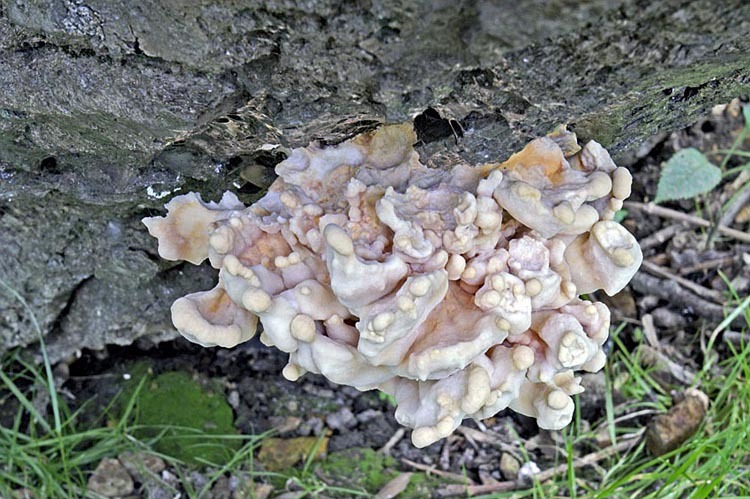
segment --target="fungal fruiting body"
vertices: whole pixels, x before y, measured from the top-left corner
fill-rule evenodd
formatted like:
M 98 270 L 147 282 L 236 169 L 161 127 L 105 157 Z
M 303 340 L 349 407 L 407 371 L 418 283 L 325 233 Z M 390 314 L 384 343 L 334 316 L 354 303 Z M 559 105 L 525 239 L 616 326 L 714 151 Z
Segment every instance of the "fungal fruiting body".
M 612 219 L 630 193 L 631 173 L 615 165 L 604 148 L 592 141 L 580 148 L 574 134 L 562 129 L 532 142 L 504 162 L 473 167 L 462 163 L 447 171 L 424 167 L 412 147 L 416 140 L 411 124 L 385 126 L 332 147 L 309 146 L 297 149 L 275 168 L 279 176 L 262 199 L 247 208 L 230 192 L 217 203 L 205 203 L 195 192 L 173 198 L 167 205 L 168 215 L 143 220 L 152 235 L 158 238 L 161 257 L 199 264 L 207 258 L 219 272 L 216 288 L 179 298 L 172 307 L 173 324 L 188 339 L 206 346 L 230 347 L 253 337 L 259 320 L 262 325 L 261 342 L 290 354 L 282 375 L 293 381 L 309 371 L 362 390 L 379 389 L 396 397 L 396 420 L 413 429 L 412 442 L 421 448 L 451 434 L 465 418 L 487 418 L 507 407 L 537 419 L 540 428 L 559 429 L 570 423 L 574 408 L 571 396 L 584 390 L 575 371 L 598 371 L 606 362 L 602 347 L 608 336 L 610 314 L 605 305 L 578 297 L 600 289 L 611 295 L 623 288 L 635 273 L 643 257 L 634 236 Z

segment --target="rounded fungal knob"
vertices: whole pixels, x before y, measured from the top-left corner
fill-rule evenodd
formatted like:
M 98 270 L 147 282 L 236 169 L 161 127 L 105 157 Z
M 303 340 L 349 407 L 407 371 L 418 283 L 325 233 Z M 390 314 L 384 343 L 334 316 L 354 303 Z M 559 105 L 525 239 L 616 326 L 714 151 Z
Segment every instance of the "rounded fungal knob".
M 328 246 L 338 253 L 344 256 L 350 256 L 354 254 L 354 248 L 352 239 L 349 236 L 344 229 L 335 224 L 328 224 L 324 230 L 324 236 Z

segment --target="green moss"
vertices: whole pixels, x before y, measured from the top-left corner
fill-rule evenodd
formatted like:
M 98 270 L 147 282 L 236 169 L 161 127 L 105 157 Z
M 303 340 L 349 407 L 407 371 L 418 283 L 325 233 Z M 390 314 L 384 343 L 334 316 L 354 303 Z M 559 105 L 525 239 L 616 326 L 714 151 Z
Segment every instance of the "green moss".
M 584 143 L 590 140 L 595 140 L 600 143 L 605 147 L 608 147 L 616 141 L 618 136 L 622 133 L 624 121 L 623 110 L 618 107 L 605 107 L 599 112 L 586 115 L 576 121 L 575 127 L 575 131 L 580 141 Z
M 344 487 L 352 489 L 360 489 L 369 494 L 375 494 L 392 479 L 405 471 L 398 471 L 398 462 L 390 456 L 384 455 L 368 448 L 354 448 L 332 453 L 318 465 L 317 473 L 328 485 Z M 411 475 L 408 487 L 398 497 L 402 499 L 416 499 L 428 497 L 432 497 L 437 489 L 446 483 L 453 483 L 418 471 Z
M 352 448 L 330 454 L 327 458 L 318 465 L 319 472 L 325 477 L 328 483 L 345 485 L 350 488 L 361 488 L 370 493 L 375 493 L 397 474 L 396 467 L 396 461 L 392 457 L 380 454 L 369 448 Z
M 685 66 L 663 68 L 652 74 L 641 75 L 641 84 L 634 90 L 641 91 L 646 90 L 653 85 L 677 88 L 687 86 L 700 86 L 721 78 L 725 78 L 734 73 L 744 70 L 750 62 L 750 57 L 745 54 L 737 54 L 729 56 L 725 56 L 721 59 L 713 59 L 708 62 L 701 62 Z
M 409 484 L 405 490 L 399 495 L 399 499 L 416 499 L 435 496 L 434 495 L 435 490 L 449 482 L 447 482 L 436 477 L 425 473 L 419 472 L 412 475 L 410 479 Z
M 236 433 L 233 424 L 233 413 L 217 383 L 200 383 L 184 371 L 167 372 L 154 377 L 143 363 L 131 366 L 131 380 L 125 388 L 123 400 L 132 402 L 134 419 L 138 429 L 135 436 L 144 439 L 154 438 L 157 451 L 189 463 L 195 464 L 205 461 L 217 464 L 225 464 L 241 445 L 240 440 L 222 438 Z M 121 411 L 127 406 L 120 404 Z

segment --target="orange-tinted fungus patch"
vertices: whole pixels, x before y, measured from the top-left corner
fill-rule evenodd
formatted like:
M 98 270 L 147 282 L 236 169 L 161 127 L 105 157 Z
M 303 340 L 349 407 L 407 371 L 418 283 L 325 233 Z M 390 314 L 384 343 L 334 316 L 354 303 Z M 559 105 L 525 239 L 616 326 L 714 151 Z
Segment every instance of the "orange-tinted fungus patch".
M 291 248 L 281 235 L 277 233 L 276 234 L 262 233 L 263 235 L 257 239 L 238 256 L 241 262 L 245 265 L 250 266 L 267 262 L 272 262 L 276 256 L 286 256 L 291 252 Z
M 359 219 L 355 222 L 350 223 L 347 227 L 353 240 L 366 244 L 370 243 L 378 237 L 387 233 L 387 226 L 381 223 L 376 212 L 376 204 L 382 198 L 384 191 L 380 189 L 375 190 L 368 190 L 357 207 L 359 210 Z
M 563 179 L 563 171 L 565 160 L 562 152 L 557 144 L 553 141 L 549 139 L 544 138 L 532 141 L 521 151 L 513 154 L 510 158 L 500 165 L 500 168 L 517 172 L 524 178 L 524 169 L 539 168 L 546 178 L 556 185 L 562 183 Z
M 306 193 L 317 193 L 317 201 L 319 204 L 326 205 L 334 203 L 342 197 L 342 193 L 346 190 L 346 186 L 353 175 L 353 167 L 349 165 L 341 165 L 332 170 L 322 179 L 312 178 L 307 180 L 302 187 Z
M 209 293 L 202 295 L 198 300 L 192 300 L 196 305 L 201 316 L 214 325 L 227 326 L 234 324 L 234 315 L 233 311 L 237 307 L 223 288 L 211 290 Z

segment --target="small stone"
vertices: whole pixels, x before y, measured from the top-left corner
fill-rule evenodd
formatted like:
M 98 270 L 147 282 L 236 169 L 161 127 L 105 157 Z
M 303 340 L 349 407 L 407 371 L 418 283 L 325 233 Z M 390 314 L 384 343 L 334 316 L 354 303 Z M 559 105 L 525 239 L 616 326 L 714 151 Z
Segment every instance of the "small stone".
M 339 390 L 339 393 L 344 396 L 351 398 L 357 398 L 361 396 L 362 392 L 353 387 L 347 386 L 341 386 Z
M 176 485 L 178 482 L 178 477 L 173 473 L 168 470 L 163 470 L 161 473 L 161 478 L 164 483 L 171 485 Z
M 291 400 L 286 403 L 286 408 L 291 412 L 297 412 L 299 408 L 299 403 L 295 400 Z
M 157 475 L 166 468 L 166 464 L 160 457 L 143 452 L 135 452 L 127 451 L 118 455 L 119 460 L 132 477 L 139 481 L 143 482 L 146 474 Z
M 105 458 L 100 462 L 87 482 L 87 489 L 90 491 L 106 497 L 112 497 L 125 496 L 131 494 L 134 490 L 134 485 L 133 480 L 119 460 L 110 458 Z
M 233 494 L 231 488 L 231 484 L 230 479 L 226 476 L 220 476 L 211 488 L 210 497 L 213 499 L 232 499 Z
M 683 328 L 688 324 L 684 316 L 671 310 L 666 307 L 660 307 L 653 310 L 651 314 L 656 325 L 666 329 L 678 329 Z
M 709 400 L 706 394 L 696 389 L 690 389 L 685 391 L 683 399 L 677 403 L 665 414 L 656 416 L 648 423 L 645 436 L 647 448 L 654 456 L 660 456 L 676 449 L 696 432 L 708 410 Z
M 163 482 L 159 481 L 147 481 L 141 485 L 139 491 L 143 499 L 174 499 L 176 489 L 174 487 L 167 485 Z
M 319 435 L 321 434 L 324 428 L 324 423 L 322 419 L 318 417 L 312 417 L 305 421 L 300 427 L 298 433 L 303 436 L 310 435 L 310 434 Z
M 522 465 L 518 472 L 518 480 L 522 483 L 529 484 L 533 483 L 533 477 L 541 471 L 538 465 L 533 461 L 528 461 Z
M 505 480 L 516 480 L 520 469 L 520 462 L 513 456 L 509 453 L 503 452 L 500 459 L 500 464 L 499 464 L 502 475 Z
M 207 476 L 197 471 L 192 471 L 189 476 L 189 480 L 194 489 L 198 489 L 199 490 L 205 487 L 208 482 Z
M 366 409 L 356 415 L 356 418 L 359 423 L 365 423 L 383 414 L 382 412 L 375 409 Z
M 302 418 L 292 416 L 286 417 L 275 416 L 270 418 L 269 417 L 269 421 L 274 428 L 281 434 L 292 432 L 298 429 L 302 423 Z
M 238 480 L 234 488 L 232 499 L 267 499 L 274 490 L 273 485 L 261 483 L 256 483 L 248 479 L 244 480 Z
M 326 416 L 326 425 L 330 428 L 336 430 L 349 429 L 356 426 L 356 419 L 351 411 L 347 407 L 343 407 L 336 412 Z
M 236 390 L 231 390 L 228 395 L 227 400 L 230 406 L 235 410 L 240 406 L 240 395 L 238 391 Z

